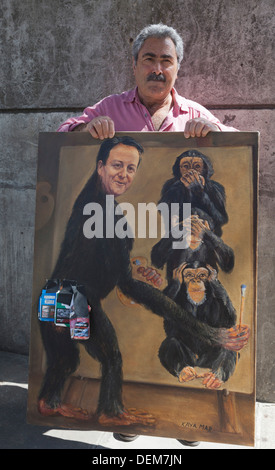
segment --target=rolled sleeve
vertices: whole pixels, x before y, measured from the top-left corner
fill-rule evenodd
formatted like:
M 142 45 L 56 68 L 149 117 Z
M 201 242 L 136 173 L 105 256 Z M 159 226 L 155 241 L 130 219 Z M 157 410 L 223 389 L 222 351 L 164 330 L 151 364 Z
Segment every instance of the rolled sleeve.
M 81 124 L 86 124 L 96 117 L 100 115 L 98 111 L 96 111 L 95 107 L 87 107 L 81 116 L 77 117 L 70 118 L 67 120 L 62 124 L 60 126 L 57 130 L 57 132 L 69 132 L 73 130 L 76 127 Z

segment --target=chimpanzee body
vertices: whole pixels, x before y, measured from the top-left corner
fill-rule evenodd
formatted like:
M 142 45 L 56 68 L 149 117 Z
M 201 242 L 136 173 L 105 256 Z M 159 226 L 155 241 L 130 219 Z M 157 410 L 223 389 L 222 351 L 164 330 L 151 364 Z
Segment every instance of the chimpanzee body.
M 236 352 L 225 349 L 219 346 L 215 347 L 209 347 L 201 342 L 199 338 L 194 338 L 184 332 L 179 333 L 177 324 L 174 320 L 164 319 L 164 327 L 167 337 L 163 342 L 159 350 L 159 357 L 162 364 L 172 375 L 178 376 L 185 367 L 193 367 L 210 368 L 213 373 L 223 382 L 227 381 L 234 371 L 236 362 Z M 232 327 L 236 321 L 236 315 L 235 310 L 225 290 L 220 282 L 216 280 L 206 281 L 205 286 L 205 297 L 201 302 L 195 303 L 189 295 L 187 286 L 184 282 L 180 285 L 179 281 L 173 280 L 165 290 L 166 294 L 171 297 L 192 317 L 212 327 L 217 328 L 223 327 L 228 328 Z M 191 263 L 187 266 L 200 266 L 202 263 Z
M 83 207 L 90 202 L 97 202 L 103 207 L 103 221 L 106 216 L 106 196 L 93 175 L 76 201 L 67 226 L 64 239 L 52 278 L 65 279 L 72 279 L 85 286 L 88 302 L 91 307 L 90 318 L 90 339 L 82 342 L 90 355 L 100 362 L 102 376 L 97 413 L 112 416 L 116 416 L 123 412 L 122 393 L 122 360 L 115 331 L 100 303 L 117 285 L 123 293 L 161 317 L 175 321 L 178 325 L 178 331 L 200 338 L 201 342 L 210 345 L 220 344 L 226 338 L 221 338 L 218 330 L 198 321 L 187 313 L 179 306 L 157 289 L 145 283 L 133 279 L 131 274 L 130 253 L 134 240 L 127 238 L 97 238 L 87 239 L 83 233 L 83 225 L 87 217 L 83 217 Z M 39 396 L 39 401 L 45 403 L 46 407 L 53 410 L 60 406 L 61 396 L 65 381 L 76 369 L 79 363 L 78 342 L 70 338 L 69 328 L 59 327 L 49 322 L 40 322 L 41 334 L 47 357 L 47 369 Z M 115 224 L 121 216 L 113 215 Z
M 220 237 L 222 234 L 222 226 L 228 222 L 228 215 L 226 209 L 226 197 L 224 187 L 218 182 L 211 179 L 214 172 L 212 164 L 207 156 L 196 150 L 190 150 L 181 154 L 176 160 L 172 169 L 174 177 L 165 182 L 162 188 L 159 203 L 166 203 L 170 208 L 173 203 L 179 204 L 179 222 L 183 220 L 183 204 L 191 204 L 191 213 L 195 214 L 199 211 L 202 218 L 208 220 L 212 227 L 213 232 Z M 203 163 L 203 169 L 201 175 L 204 179 L 203 187 L 196 178 L 190 185 L 183 184 L 180 166 L 180 161 L 185 157 L 193 158 L 197 157 L 201 159 Z

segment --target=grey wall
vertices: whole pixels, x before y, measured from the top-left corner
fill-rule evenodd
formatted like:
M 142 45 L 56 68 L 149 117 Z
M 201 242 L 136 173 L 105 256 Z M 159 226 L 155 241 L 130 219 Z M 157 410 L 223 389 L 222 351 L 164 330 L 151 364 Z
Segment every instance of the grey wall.
M 180 93 L 208 107 L 224 122 L 243 130 L 261 131 L 260 175 L 258 343 L 257 364 L 257 399 L 269 402 L 275 402 L 275 375 L 274 348 L 275 326 L 273 301 L 275 268 L 274 201 L 275 192 L 274 133 L 273 126 L 275 97 L 274 92 L 274 0 L 157 0 L 23 0 L 2 0 L 0 18 L 0 137 L 1 141 L 0 164 L 1 229 L 0 240 L 1 257 L 0 266 L 0 313 L 1 317 L 0 350 L 28 354 L 30 324 L 36 164 L 39 131 L 55 131 L 60 123 L 70 116 L 79 114 L 85 106 L 94 103 L 108 94 L 121 92 L 132 87 L 134 83 L 131 68 L 131 42 L 141 28 L 149 23 L 161 21 L 177 28 L 185 40 L 185 58 L 180 70 L 177 88 Z

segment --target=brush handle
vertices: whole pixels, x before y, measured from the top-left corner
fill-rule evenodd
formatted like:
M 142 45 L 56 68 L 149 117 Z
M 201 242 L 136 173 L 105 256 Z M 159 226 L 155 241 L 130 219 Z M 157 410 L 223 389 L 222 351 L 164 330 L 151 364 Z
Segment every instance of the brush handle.
M 242 323 L 242 319 L 244 310 L 244 306 L 245 298 L 243 295 L 241 298 L 240 314 L 239 324 L 241 327 Z

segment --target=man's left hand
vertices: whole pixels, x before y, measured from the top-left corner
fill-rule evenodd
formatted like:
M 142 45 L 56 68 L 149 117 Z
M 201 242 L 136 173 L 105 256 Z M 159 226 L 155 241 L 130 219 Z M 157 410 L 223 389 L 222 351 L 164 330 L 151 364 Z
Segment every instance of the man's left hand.
M 215 124 L 208 120 L 203 118 L 195 118 L 190 120 L 189 120 L 186 124 L 184 132 L 184 136 L 187 138 L 192 137 L 205 137 L 209 132 L 214 131 L 220 131 L 219 127 Z

